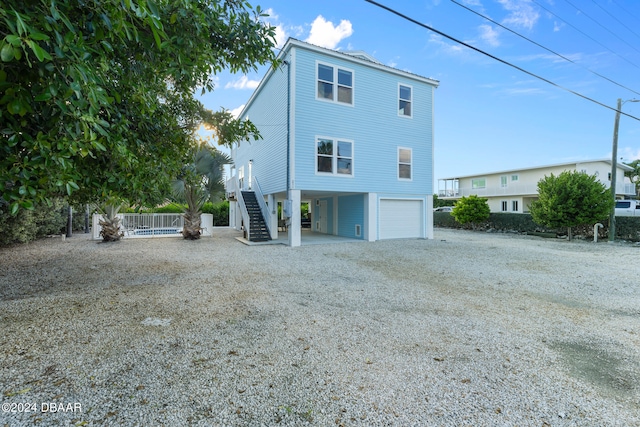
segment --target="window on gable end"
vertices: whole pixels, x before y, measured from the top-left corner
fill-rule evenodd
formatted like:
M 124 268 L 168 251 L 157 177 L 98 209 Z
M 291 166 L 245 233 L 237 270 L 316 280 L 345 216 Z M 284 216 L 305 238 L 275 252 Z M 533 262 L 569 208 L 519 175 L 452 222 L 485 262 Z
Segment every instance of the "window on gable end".
M 316 173 L 346 176 L 353 176 L 353 168 L 354 150 L 352 141 L 322 137 L 316 139 Z
M 321 63 L 317 63 L 317 99 L 352 105 L 353 103 L 353 71 Z
M 333 141 L 328 139 L 318 139 L 317 144 L 317 172 L 333 173 Z
M 412 117 L 412 87 L 404 85 L 399 85 L 399 104 L 398 115 L 408 117 Z
M 328 66 L 323 64 L 318 64 L 318 84 L 317 97 L 324 99 L 333 100 L 334 96 L 334 86 L 333 71 L 333 67 Z
M 404 148 L 398 147 L 398 178 L 405 180 L 412 180 L 412 150 L 408 148 Z
M 352 104 L 353 87 L 352 80 L 352 73 L 349 71 L 338 69 L 338 101 L 343 103 Z
M 352 143 L 345 141 L 338 141 L 337 144 L 337 173 L 342 174 L 351 175 L 353 170 L 352 167 L 353 162 Z

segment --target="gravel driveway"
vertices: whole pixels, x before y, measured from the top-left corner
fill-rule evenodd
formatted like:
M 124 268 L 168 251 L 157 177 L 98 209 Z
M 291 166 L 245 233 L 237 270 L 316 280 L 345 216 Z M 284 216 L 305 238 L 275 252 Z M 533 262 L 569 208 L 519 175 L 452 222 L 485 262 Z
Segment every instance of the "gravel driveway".
M 436 229 L 434 240 L 402 240 L 305 246 L 246 246 L 236 241 L 234 230 L 219 229 L 213 237 L 194 242 L 171 238 L 127 240 L 109 244 L 95 242 L 80 234 L 63 242 L 58 238 L 0 250 L 0 390 L 3 399 L 0 426 L 112 425 L 117 426 L 426 426 L 640 426 L 640 247 L 633 245 L 566 241 L 522 236 Z

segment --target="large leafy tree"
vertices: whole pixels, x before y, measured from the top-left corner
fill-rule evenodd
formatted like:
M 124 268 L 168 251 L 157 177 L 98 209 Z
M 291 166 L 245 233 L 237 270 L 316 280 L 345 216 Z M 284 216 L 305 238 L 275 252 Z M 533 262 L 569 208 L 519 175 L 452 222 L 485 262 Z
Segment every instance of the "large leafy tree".
M 567 228 L 570 241 L 572 237 L 572 227 L 585 224 L 592 224 L 606 219 L 611 211 L 613 202 L 611 193 L 595 176 L 577 171 L 565 171 L 557 175 L 551 174 L 538 182 L 538 199 L 531 203 L 530 210 L 534 222 L 550 228 Z
M 229 118 L 227 113 L 211 114 L 193 97 L 196 90 L 208 91 L 214 88 L 214 74 L 223 70 L 246 73 L 261 64 L 274 63 L 275 29 L 261 21 L 262 11 L 241 0 L 184 0 L 180 2 L 165 0 L 55 0 L 4 0 L 0 6 L 0 197 L 8 202 L 13 213 L 46 201 L 52 195 L 65 194 L 80 202 L 125 201 L 150 204 L 160 201 L 169 192 L 171 180 L 181 171 L 184 156 L 193 145 L 195 131 L 200 123 Z M 242 128 L 242 124 L 232 119 L 223 121 L 219 128 L 231 132 Z

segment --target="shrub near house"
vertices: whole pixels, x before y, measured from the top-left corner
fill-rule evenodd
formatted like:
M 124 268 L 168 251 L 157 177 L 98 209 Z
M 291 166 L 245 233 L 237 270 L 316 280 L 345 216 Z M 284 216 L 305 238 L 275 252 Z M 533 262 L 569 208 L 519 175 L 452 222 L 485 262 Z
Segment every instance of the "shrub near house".
M 462 197 L 455 205 L 451 213 L 457 222 L 461 224 L 471 224 L 472 228 L 476 229 L 477 225 L 487 220 L 490 214 L 490 210 L 486 198 L 481 198 L 475 195 L 473 195 L 466 197 Z
M 613 200 L 610 192 L 595 176 L 576 171 L 565 171 L 556 176 L 552 174 L 539 181 L 538 186 L 539 198 L 531 203 L 530 210 L 534 221 L 538 224 L 553 228 L 565 227 L 568 231 L 569 240 L 572 236 L 572 227 L 587 224 L 594 224 L 601 221 L 606 220 L 613 206 Z

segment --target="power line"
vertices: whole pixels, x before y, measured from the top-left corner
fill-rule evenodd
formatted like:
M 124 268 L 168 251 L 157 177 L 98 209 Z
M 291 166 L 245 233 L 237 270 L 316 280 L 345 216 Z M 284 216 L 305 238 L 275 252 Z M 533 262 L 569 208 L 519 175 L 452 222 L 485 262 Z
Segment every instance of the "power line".
M 604 8 L 594 0 L 590 0 L 597 6 L 601 9 L 612 18 L 625 28 L 630 32 L 635 35 L 635 36 L 640 38 L 640 35 L 634 31 L 629 27 Z
M 638 20 L 640 20 L 640 18 L 639 18 L 624 8 L 624 7 L 617 3 L 617 1 L 613 0 L 612 0 L 614 4 L 615 4 L 629 15 L 630 15 L 637 19 Z
M 640 96 L 640 92 L 638 92 L 604 76 L 560 54 L 538 43 L 515 31 L 503 25 L 480 13 L 460 3 L 455 0 L 450 0 L 455 4 L 487 20 L 500 27 L 516 35 L 541 48 L 567 61 L 579 66 L 595 75 L 604 79 L 620 87 L 630 91 Z
M 542 5 L 536 0 L 531 0 L 531 1 L 550 14 L 554 16 L 580 33 L 591 40 L 607 50 L 635 67 L 640 69 L 640 66 L 632 62 L 606 46 L 584 32 L 575 26 L 565 20 L 548 9 Z
M 640 52 L 637 48 L 626 41 L 609 29 L 596 20 L 576 6 L 571 2 L 568 0 L 564 1 L 573 7 L 582 14 L 591 20 L 599 26 L 604 29 L 624 43 L 626 44 L 633 49 L 640 53 Z
M 373 0 L 364 0 L 406 20 L 431 31 L 448 39 L 491 58 L 495 60 L 518 70 L 522 72 L 575 95 L 599 105 L 603 107 L 636 120 L 640 121 L 640 118 L 634 116 L 618 110 L 591 98 L 555 83 L 543 77 L 537 75 L 520 67 L 464 42 L 453 37 L 432 27 L 422 23 L 387 6 L 381 4 Z

